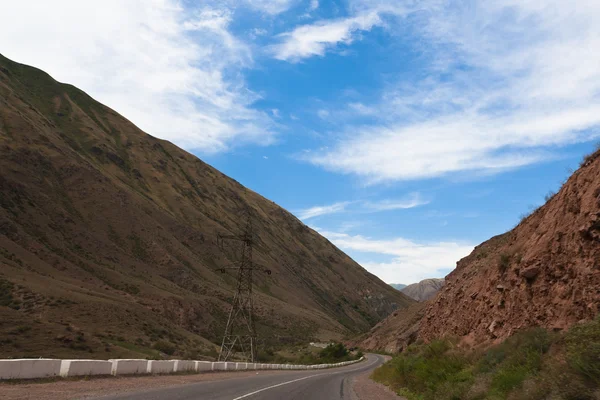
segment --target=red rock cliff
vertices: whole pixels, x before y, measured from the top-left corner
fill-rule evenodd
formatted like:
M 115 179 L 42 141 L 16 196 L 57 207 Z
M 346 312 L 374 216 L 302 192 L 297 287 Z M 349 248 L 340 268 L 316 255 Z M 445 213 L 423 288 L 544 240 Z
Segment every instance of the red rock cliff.
M 598 314 L 600 301 L 600 151 L 587 157 L 581 168 L 573 174 L 557 194 L 511 231 L 493 238 L 477 247 L 470 255 L 459 261 L 455 270 L 446 277 L 446 285 L 427 306 L 419 331 L 419 337 L 427 340 L 447 335 L 460 336 L 466 343 L 483 344 L 502 340 L 521 329 L 536 326 L 559 330 L 566 328 L 579 321 L 593 318 Z

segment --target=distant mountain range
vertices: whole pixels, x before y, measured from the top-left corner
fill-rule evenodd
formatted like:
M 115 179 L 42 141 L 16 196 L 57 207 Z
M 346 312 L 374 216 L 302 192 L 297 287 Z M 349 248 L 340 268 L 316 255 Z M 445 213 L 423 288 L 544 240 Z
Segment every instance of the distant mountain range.
M 403 289 L 406 287 L 407 287 L 407 285 L 398 283 L 394 283 L 389 285 L 396 289 L 401 291 Z
M 430 278 L 431 279 L 426 279 L 416 283 L 408 285 L 402 284 L 389 284 L 394 288 L 402 292 L 408 296 L 420 302 L 424 301 L 434 296 L 444 284 L 444 279 Z
M 445 280 L 442 278 L 429 278 L 421 281 L 404 287 L 401 291 L 405 294 L 417 301 L 421 302 L 427 300 L 432 297 L 444 286 Z

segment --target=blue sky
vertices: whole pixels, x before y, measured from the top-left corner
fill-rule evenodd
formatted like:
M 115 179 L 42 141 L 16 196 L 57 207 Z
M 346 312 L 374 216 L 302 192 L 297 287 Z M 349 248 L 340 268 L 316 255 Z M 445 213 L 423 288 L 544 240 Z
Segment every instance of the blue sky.
M 44 69 L 60 81 L 74 84 L 117 111 L 151 134 L 171 141 L 294 213 L 353 257 L 359 263 L 389 283 L 411 283 L 425 278 L 444 276 L 479 243 L 516 225 L 521 215 L 542 204 L 548 191 L 556 191 L 598 139 L 600 120 L 600 7 L 598 1 L 530 0 L 463 1 L 445 0 L 398 1 L 374 0 L 241 0 L 237 1 L 115 0 L 88 2 L 61 0 L 50 3 L 23 0 L 3 7 L 4 21 L 0 28 L 0 52 L 9 58 Z

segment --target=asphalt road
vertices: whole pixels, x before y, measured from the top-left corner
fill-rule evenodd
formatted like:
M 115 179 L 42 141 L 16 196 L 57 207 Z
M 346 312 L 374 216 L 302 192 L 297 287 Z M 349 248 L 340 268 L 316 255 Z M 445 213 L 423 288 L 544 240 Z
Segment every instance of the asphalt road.
M 230 379 L 222 381 L 211 381 L 173 387 L 157 389 L 115 396 L 97 398 L 104 400 L 240 400 L 339 400 L 357 400 L 351 387 L 351 378 L 374 369 L 385 361 L 381 355 L 368 354 L 366 360 L 360 363 L 344 367 L 317 371 L 287 371 L 276 374 L 258 373 L 250 377 Z

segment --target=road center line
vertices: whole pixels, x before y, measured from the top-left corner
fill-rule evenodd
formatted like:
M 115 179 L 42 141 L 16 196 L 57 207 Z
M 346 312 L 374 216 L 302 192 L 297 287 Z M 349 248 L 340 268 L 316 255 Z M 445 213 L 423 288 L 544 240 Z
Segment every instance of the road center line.
M 288 381 L 267 387 L 263 388 L 247 394 L 234 398 L 233 400 L 238 400 L 246 398 L 259 393 L 265 391 L 282 386 L 311 378 L 320 376 L 331 375 L 350 372 L 356 371 L 362 369 L 362 365 L 360 368 L 356 368 L 351 370 L 342 371 L 327 373 L 312 375 Z M 369 367 L 375 364 L 380 360 L 376 355 L 375 361 L 366 366 Z

